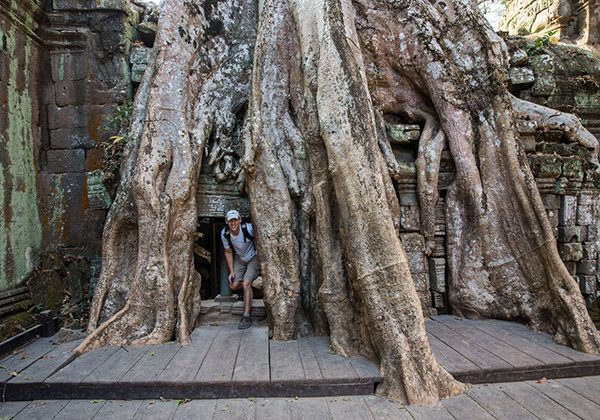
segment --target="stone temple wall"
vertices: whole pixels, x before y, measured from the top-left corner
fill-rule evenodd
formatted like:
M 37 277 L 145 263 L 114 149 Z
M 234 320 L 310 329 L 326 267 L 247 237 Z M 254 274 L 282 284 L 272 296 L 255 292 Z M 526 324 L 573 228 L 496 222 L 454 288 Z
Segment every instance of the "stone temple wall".
M 18 285 L 30 274 L 36 265 L 42 245 L 42 229 L 38 204 L 40 195 L 39 158 L 43 123 L 40 119 L 41 93 L 45 88 L 45 80 L 41 65 L 45 56 L 40 30 L 44 17 L 41 1 L 36 0 L 18 1 L 0 0 L 0 13 L 0 206 L 2 213 L 0 220 L 0 291 Z
M 554 229 L 560 254 L 567 268 L 577 281 L 588 303 L 600 293 L 600 261 L 598 254 L 600 247 L 600 176 L 595 170 L 590 151 L 575 143 L 571 143 L 559 131 L 541 131 L 532 121 L 518 121 L 521 148 L 526 152 L 550 221 Z M 583 49 L 567 46 L 550 46 L 543 50 L 535 49 L 522 38 L 508 39 L 511 52 L 510 91 L 521 98 L 579 116 L 587 129 L 600 140 L 600 59 Z M 420 231 L 420 218 L 416 190 L 416 173 L 414 165 L 420 129 L 418 125 L 388 124 L 388 135 L 397 159 L 405 170 L 404 175 L 397 185 L 399 191 L 401 208 L 401 237 L 407 253 L 416 288 L 426 314 L 451 312 L 448 302 L 448 282 L 446 266 L 445 227 L 445 194 L 455 175 L 454 165 L 449 151 L 443 151 L 438 188 L 440 196 L 437 206 L 437 219 L 435 231 L 436 247 L 430 257 L 426 256 L 424 238 Z M 527 50 L 536 52 L 528 55 Z

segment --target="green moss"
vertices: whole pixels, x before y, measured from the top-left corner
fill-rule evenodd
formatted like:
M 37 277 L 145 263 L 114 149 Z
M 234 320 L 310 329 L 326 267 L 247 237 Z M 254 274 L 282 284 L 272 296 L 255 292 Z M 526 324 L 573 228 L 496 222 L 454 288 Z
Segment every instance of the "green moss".
M 7 96 L 8 122 L 6 131 L 0 133 L 9 165 L 8 170 L 0 171 L 0 181 L 3 186 L 0 193 L 0 203 L 3 207 L 4 215 L 1 221 L 0 240 L 0 290 L 21 283 L 33 269 L 35 265 L 36 255 L 40 248 L 42 235 L 37 202 L 36 168 L 34 162 L 33 99 L 30 95 L 30 61 L 32 54 L 31 48 L 32 42 L 26 38 L 24 44 L 17 46 L 15 28 L 4 34 L 8 55 L 13 58 L 9 61 L 9 78 L 7 86 Z M 17 59 L 19 47 L 24 49 L 24 63 Z M 10 198 L 5 193 L 5 184 L 10 187 Z M 18 86 L 17 78 L 23 76 L 22 86 Z

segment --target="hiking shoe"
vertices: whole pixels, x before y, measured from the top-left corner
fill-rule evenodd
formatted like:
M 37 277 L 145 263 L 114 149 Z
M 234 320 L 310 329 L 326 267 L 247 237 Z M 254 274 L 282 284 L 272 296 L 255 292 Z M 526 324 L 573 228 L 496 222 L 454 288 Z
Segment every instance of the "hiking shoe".
M 250 316 L 242 316 L 242 317 L 238 325 L 238 329 L 245 329 L 249 328 L 252 324 L 252 321 Z

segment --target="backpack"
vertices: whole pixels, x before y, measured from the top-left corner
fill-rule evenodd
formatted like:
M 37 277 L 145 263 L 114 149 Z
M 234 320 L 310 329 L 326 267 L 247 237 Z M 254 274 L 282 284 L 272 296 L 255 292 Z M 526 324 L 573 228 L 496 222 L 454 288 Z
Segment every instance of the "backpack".
M 247 227 L 246 223 L 242 223 L 240 227 L 243 235 L 244 240 L 244 244 L 248 240 L 250 240 L 254 245 L 254 236 L 249 233 Z M 230 230 L 228 226 L 226 226 L 224 234 L 224 236 L 228 242 L 231 250 L 235 253 L 235 249 L 233 246 L 231 239 L 231 234 Z

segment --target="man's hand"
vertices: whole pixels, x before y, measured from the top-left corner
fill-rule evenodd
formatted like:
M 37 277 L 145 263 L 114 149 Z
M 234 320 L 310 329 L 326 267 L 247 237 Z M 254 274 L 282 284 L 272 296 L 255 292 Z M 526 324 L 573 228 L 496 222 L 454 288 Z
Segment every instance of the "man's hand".
M 233 284 L 235 279 L 235 275 L 236 274 L 232 273 L 228 275 L 228 278 L 229 284 Z

